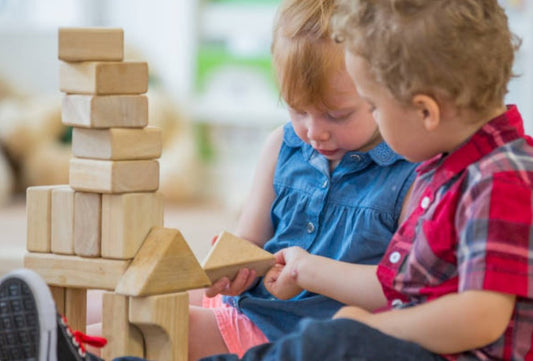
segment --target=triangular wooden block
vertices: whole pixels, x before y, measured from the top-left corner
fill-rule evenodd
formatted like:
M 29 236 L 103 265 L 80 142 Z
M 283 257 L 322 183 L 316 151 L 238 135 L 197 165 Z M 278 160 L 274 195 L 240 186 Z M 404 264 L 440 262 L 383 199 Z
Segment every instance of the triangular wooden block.
M 132 296 L 142 296 L 165 293 L 179 292 L 191 289 L 205 287 L 211 284 L 191 250 L 181 234 L 178 230 L 159 227 L 153 227 L 127 270 L 118 283 L 115 292 L 121 294 Z
M 275 262 L 275 257 L 270 253 L 248 241 L 237 237 L 228 232 L 223 231 L 219 236 L 216 243 L 210 250 L 203 262 L 202 266 L 212 283 L 225 276 L 232 280 L 236 275 L 241 268 L 255 269 L 257 277 L 265 274 Z

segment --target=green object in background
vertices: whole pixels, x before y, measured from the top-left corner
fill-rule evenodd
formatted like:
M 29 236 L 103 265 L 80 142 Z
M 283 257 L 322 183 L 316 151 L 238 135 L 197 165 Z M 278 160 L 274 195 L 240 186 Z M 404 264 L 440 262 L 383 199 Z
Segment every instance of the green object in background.
M 196 123 L 193 128 L 195 140 L 195 144 L 197 145 L 197 150 L 201 160 L 207 163 L 211 162 L 215 157 L 215 152 L 211 143 L 209 139 L 209 125 L 204 123 Z

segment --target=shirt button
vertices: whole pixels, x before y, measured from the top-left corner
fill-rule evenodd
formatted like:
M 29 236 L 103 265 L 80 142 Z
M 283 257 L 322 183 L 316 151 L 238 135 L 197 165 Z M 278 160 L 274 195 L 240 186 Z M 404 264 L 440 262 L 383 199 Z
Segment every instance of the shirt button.
M 427 209 L 430 203 L 430 198 L 426 196 L 426 197 L 423 198 L 420 205 L 421 205 L 422 209 Z
M 397 308 L 403 305 L 403 301 L 399 299 L 394 299 L 391 303 L 391 305 L 393 308 Z
M 356 161 L 360 161 L 361 160 L 361 156 L 357 154 L 353 154 L 352 156 L 351 154 L 351 158 Z
M 326 188 L 328 185 L 328 180 L 325 180 L 322 185 L 322 188 Z
M 393 264 L 397 263 L 400 259 L 401 258 L 401 254 L 397 251 L 391 253 L 389 257 L 389 261 Z
M 309 222 L 306 227 L 307 232 L 309 233 L 313 233 L 315 229 L 315 227 L 313 223 L 311 222 Z

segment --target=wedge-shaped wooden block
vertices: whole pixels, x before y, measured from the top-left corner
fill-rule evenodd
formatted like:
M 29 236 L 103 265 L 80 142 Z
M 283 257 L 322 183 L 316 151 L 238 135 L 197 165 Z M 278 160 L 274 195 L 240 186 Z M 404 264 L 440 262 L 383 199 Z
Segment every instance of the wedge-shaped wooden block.
M 144 355 L 144 344 L 141 332 L 138 328 L 129 322 L 129 297 L 108 292 L 103 293 L 102 322 L 102 336 L 106 338 L 108 342 L 102 350 L 102 359 L 109 360 L 126 355 L 140 357 L 141 359 Z
M 84 258 L 76 256 L 36 253 L 26 253 L 24 260 L 24 267 L 31 269 L 40 274 L 49 285 L 65 287 L 113 290 L 131 262 L 124 260 L 113 260 L 97 258 Z
M 27 235 L 27 250 L 34 252 L 51 252 L 51 208 L 52 190 L 65 186 L 36 186 L 34 187 L 29 187 L 26 192 Z
M 128 193 L 117 195 L 104 194 L 102 197 L 102 256 L 106 258 L 127 259 L 132 259 L 137 253 L 151 229 L 155 226 L 163 226 L 164 216 L 164 199 L 163 195 L 158 193 L 149 192 L 147 193 Z
M 74 250 L 76 255 L 88 257 L 99 257 L 101 253 L 101 219 L 102 195 L 98 193 L 76 192 L 74 199 Z
M 116 288 L 116 293 L 134 296 L 140 296 L 183 291 L 196 288 L 201 288 L 211 284 L 188 245 L 178 230 L 158 227 L 154 227 L 148 235 L 133 261 Z
M 93 128 L 142 128 L 148 125 L 148 98 L 144 95 L 109 95 L 105 96 L 83 95 L 73 95 L 64 95 L 62 102 L 62 120 L 63 124 L 76 127 Z
M 275 257 L 270 253 L 248 241 L 235 236 L 228 232 L 222 232 L 204 260 L 202 266 L 211 281 L 214 282 L 223 277 L 228 277 L 231 281 L 235 276 L 241 268 L 255 269 L 257 277 L 265 274 L 275 262 Z
M 154 160 L 116 161 L 98 160 L 73 158 L 70 163 L 70 186 L 74 189 L 78 191 L 101 193 L 153 192 L 157 190 L 159 186 L 159 162 Z
M 53 253 L 64 254 L 74 254 L 74 197 L 75 191 L 68 186 L 66 186 L 51 190 L 52 191 L 51 237 L 51 250 Z
M 139 327 L 144 335 L 146 353 L 144 357 L 149 360 L 168 361 L 184 361 L 188 360 L 189 299 L 188 293 L 175 293 L 173 294 L 152 296 L 146 297 L 134 297 L 130 298 L 129 318 L 130 322 Z
M 80 158 L 84 158 L 110 160 L 133 160 L 152 159 L 159 158 L 161 154 L 162 148 L 161 129 L 154 127 L 147 127 L 143 129 L 125 129 L 121 128 L 103 129 L 93 129 L 73 128 L 72 149 L 73 155 Z
M 142 94 L 146 92 L 148 87 L 148 67 L 146 62 L 91 62 L 69 63 L 61 62 L 59 75 L 60 89 L 64 93 L 83 94 L 112 95 L 115 94 Z
M 122 29 L 116 28 L 59 28 L 58 35 L 58 58 L 65 61 L 75 62 L 78 61 L 122 61 L 124 53 L 124 34 Z

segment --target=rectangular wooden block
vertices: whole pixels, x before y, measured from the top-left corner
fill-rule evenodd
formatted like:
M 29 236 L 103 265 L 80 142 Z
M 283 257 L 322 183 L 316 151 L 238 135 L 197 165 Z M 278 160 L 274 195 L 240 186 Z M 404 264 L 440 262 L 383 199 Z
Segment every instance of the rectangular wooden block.
M 164 216 L 164 199 L 161 193 L 126 193 L 118 195 L 103 194 L 102 198 L 102 256 L 106 258 L 127 259 L 132 259 L 136 254 L 153 226 L 163 226 Z
M 27 250 L 34 252 L 51 252 L 51 198 L 52 190 L 62 186 L 36 186 L 34 187 L 29 187 L 26 192 L 27 235 Z
M 142 94 L 146 92 L 148 87 L 148 67 L 146 62 L 91 62 L 69 63 L 61 62 L 59 75 L 60 89 L 64 93 L 85 94 L 112 95 L 113 94 Z
M 142 129 L 125 129 L 121 128 L 103 129 L 91 129 L 73 128 L 72 149 L 74 157 L 84 158 L 110 160 L 134 160 L 151 159 L 160 158 L 162 147 L 161 129 L 154 127 L 149 127 Z
M 64 254 L 74 254 L 74 190 L 68 186 L 53 189 L 52 192 L 51 237 L 51 250 L 53 253 Z
M 98 193 L 75 192 L 74 201 L 74 250 L 76 255 L 88 257 L 99 257 L 101 252 L 101 209 L 102 195 Z
M 77 191 L 82 191 L 100 193 L 151 192 L 157 190 L 159 186 L 159 162 L 154 160 L 117 161 L 95 160 L 73 158 L 70 163 L 70 186 Z
M 124 53 L 124 34 L 122 29 L 118 28 L 59 28 L 58 35 L 58 58 L 65 61 L 75 62 L 78 61 L 122 61 Z
M 76 127 L 93 128 L 142 128 L 148 125 L 148 98 L 144 95 L 112 95 L 104 96 L 82 95 L 64 95 L 62 103 L 62 120 L 63 124 Z
M 50 291 L 52 295 L 54 302 L 55 303 L 57 312 L 61 314 L 65 314 L 65 296 L 66 290 L 64 287 L 54 286 L 49 286 Z
M 68 324 L 72 330 L 78 330 L 84 333 L 86 332 L 87 306 L 87 290 L 78 288 L 65 288 L 65 312 L 64 316 L 68 319 Z
M 47 253 L 26 253 L 24 260 L 24 267 L 34 270 L 44 279 L 47 284 L 54 286 L 79 288 L 96 289 L 114 290 L 118 282 L 128 267 L 130 262 L 126 260 L 113 260 L 98 258 L 84 258 L 76 256 L 59 255 Z

